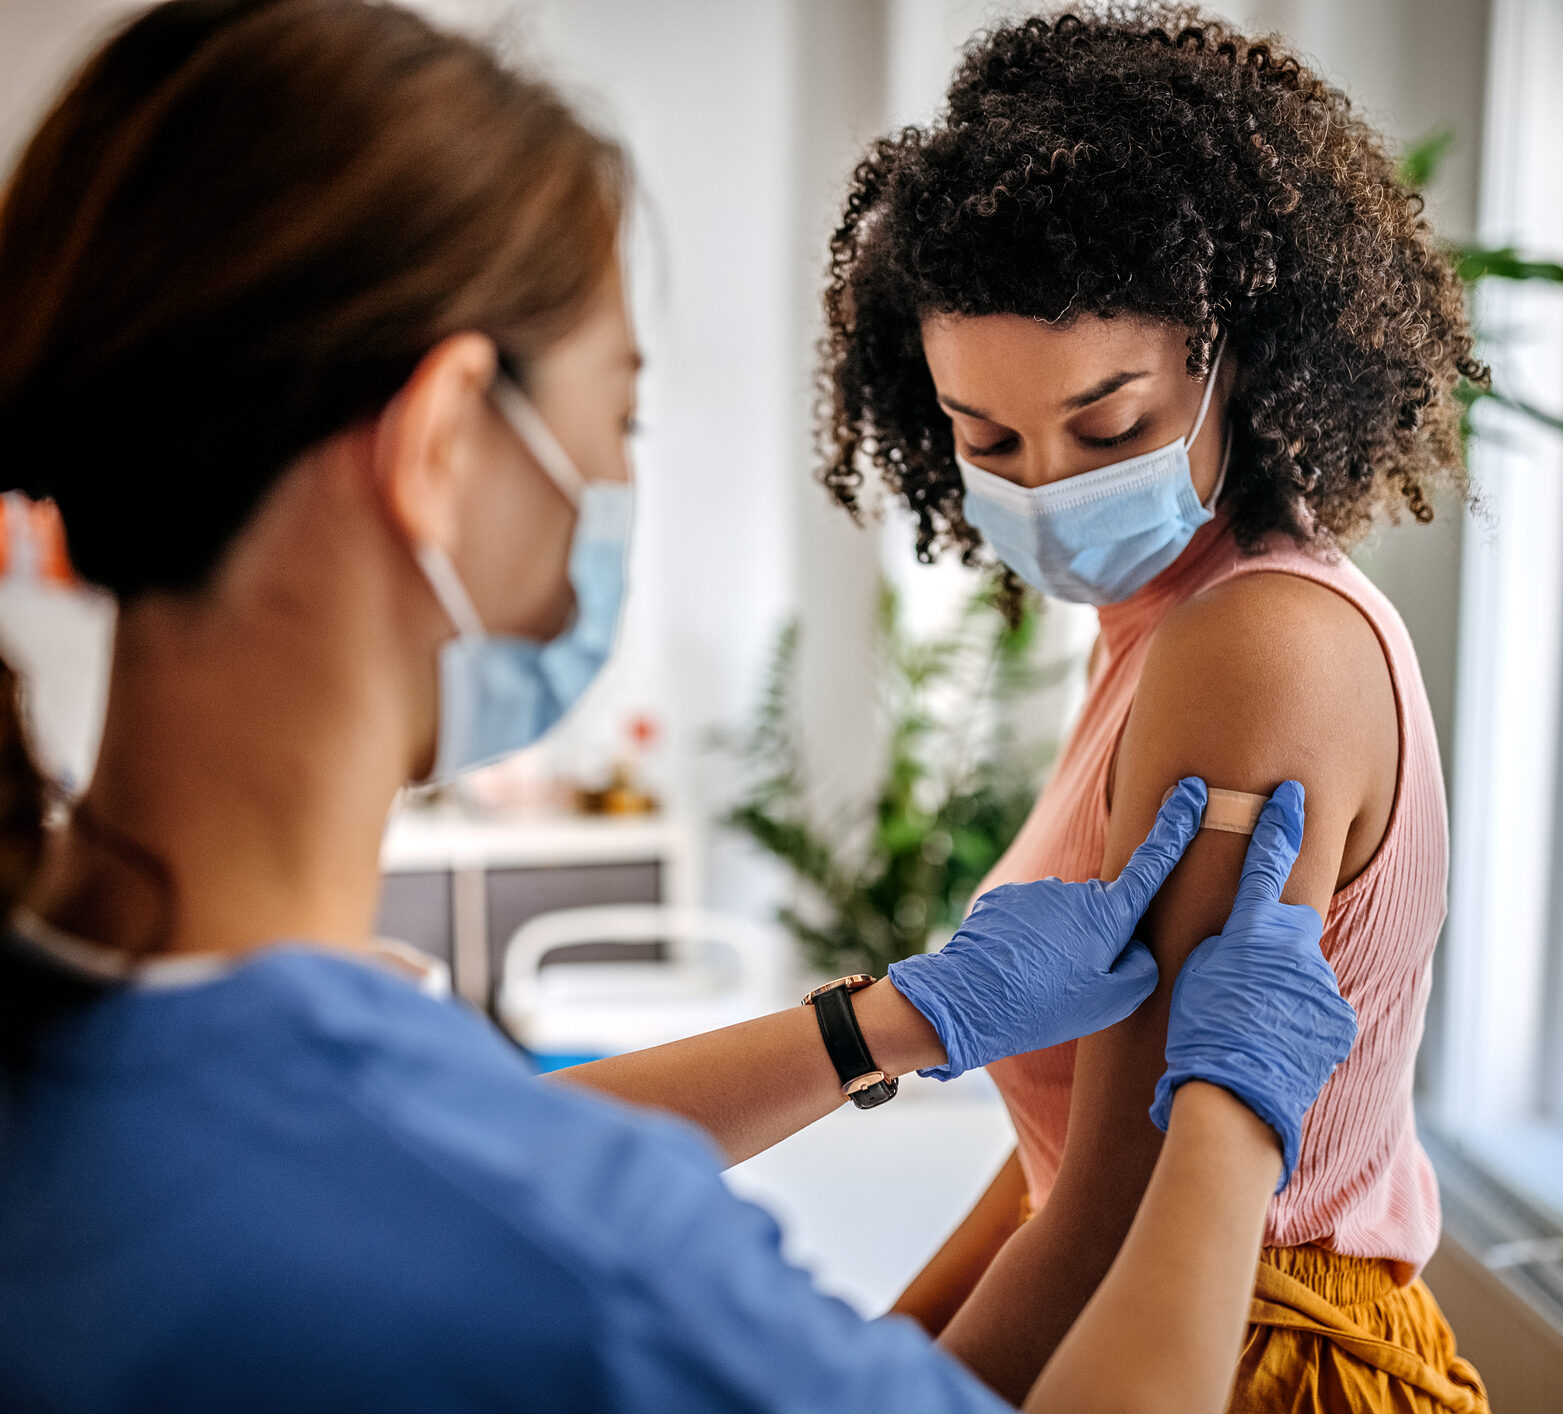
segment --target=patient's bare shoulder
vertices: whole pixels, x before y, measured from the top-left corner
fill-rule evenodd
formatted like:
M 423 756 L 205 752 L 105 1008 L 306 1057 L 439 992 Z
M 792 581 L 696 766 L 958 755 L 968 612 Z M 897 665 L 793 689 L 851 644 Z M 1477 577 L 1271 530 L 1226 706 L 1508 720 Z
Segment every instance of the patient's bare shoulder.
M 1354 604 L 1322 584 L 1281 571 L 1244 574 L 1195 596 L 1171 613 L 1152 637 L 1135 706 L 1193 709 L 1220 717 L 1220 736 L 1234 754 L 1231 764 L 1241 770 L 1246 765 L 1245 750 L 1258 752 L 1272 764 L 1279 737 L 1300 736 L 1299 746 L 1321 733 L 1333 756 L 1373 761 L 1386 745 L 1394 752 L 1398 739 L 1393 688 L 1382 646 L 1372 625 Z M 1389 729 L 1381 741 L 1370 729 L 1375 724 Z M 1198 721 L 1179 724 L 1182 731 L 1198 731 Z
M 1184 775 L 1199 774 L 1212 786 L 1268 794 L 1282 779 L 1299 779 L 1307 790 L 1308 825 L 1289 897 L 1325 908 L 1334 889 L 1364 866 L 1381 839 L 1393 799 L 1399 745 L 1394 692 L 1381 644 L 1371 624 L 1351 602 L 1321 584 L 1279 572 L 1253 572 L 1223 583 L 1189 600 L 1168 616 L 1153 638 L 1115 765 L 1109 866 L 1117 868 L 1169 784 Z M 1207 832 L 1190 853 L 1188 874 L 1205 876 L 1212 910 L 1231 900 L 1224 881 L 1241 867 L 1242 842 L 1211 843 Z

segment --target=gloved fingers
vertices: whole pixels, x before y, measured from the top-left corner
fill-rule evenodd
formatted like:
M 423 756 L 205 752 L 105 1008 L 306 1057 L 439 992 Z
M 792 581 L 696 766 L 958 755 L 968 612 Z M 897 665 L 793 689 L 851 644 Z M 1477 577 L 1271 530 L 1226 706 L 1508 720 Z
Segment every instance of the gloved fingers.
M 1310 909 L 1311 918 L 1304 921 L 1303 928 L 1292 932 L 1293 967 L 1290 986 L 1307 990 L 1309 1003 L 1322 1019 L 1320 1035 L 1330 1031 L 1343 1042 L 1343 1049 L 1333 1056 L 1335 1063 L 1344 1060 L 1356 1038 L 1358 1021 L 1355 1009 L 1341 992 L 1337 975 L 1320 947 L 1322 925 L 1316 912 Z
M 1096 974 L 1088 980 L 1083 979 L 1077 1005 L 1058 1032 L 1058 1040 L 1077 1038 L 1101 1031 L 1117 1024 L 1135 1012 L 1154 992 L 1158 978 L 1157 965 L 1148 948 L 1141 942 L 1131 940 L 1108 971 Z
M 1320 950 L 1324 924 L 1323 916 L 1312 905 L 1300 904 L 1291 905 L 1273 904 L 1267 907 L 1273 911 L 1277 921 L 1286 923 L 1288 935 L 1307 940 L 1309 954 L 1327 969 L 1330 965 Z
M 1248 848 L 1234 905 L 1234 913 L 1240 908 L 1278 902 L 1300 850 L 1304 825 L 1304 789 L 1297 781 L 1286 781 L 1280 785 L 1262 809 Z
M 1331 1013 L 1335 1028 L 1336 1046 L 1332 1057 L 1335 1064 L 1339 1065 L 1349 1058 L 1359 1034 L 1359 1019 L 1355 1008 L 1337 991 L 1331 1003 Z
M 1106 886 L 1106 893 L 1124 930 L 1131 930 L 1142 915 L 1197 833 L 1207 799 L 1206 785 L 1199 777 L 1187 777 L 1178 783 L 1161 807 L 1146 839 L 1135 851 L 1116 880 Z
M 1108 975 L 1123 1000 L 1129 1004 L 1117 1016 L 1118 1021 L 1130 1014 L 1154 992 L 1159 978 L 1158 966 L 1148 947 L 1142 941 L 1132 940 L 1111 968 Z
M 1214 967 L 1229 976 L 1250 975 L 1257 985 L 1274 976 L 1277 969 L 1322 971 L 1334 983 L 1334 974 L 1320 947 L 1324 921 L 1316 909 L 1306 904 L 1291 905 L 1269 903 L 1240 917 L 1235 906 L 1227 930 L 1202 941 L 1187 957 L 1179 974 L 1180 979 Z

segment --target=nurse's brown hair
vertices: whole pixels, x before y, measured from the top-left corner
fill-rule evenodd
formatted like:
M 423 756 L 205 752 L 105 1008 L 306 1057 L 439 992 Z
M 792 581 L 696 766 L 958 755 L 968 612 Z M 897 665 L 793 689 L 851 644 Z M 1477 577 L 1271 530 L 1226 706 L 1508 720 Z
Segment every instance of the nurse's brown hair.
M 129 21 L 87 60 L 32 137 L 6 187 L 0 217 L 0 487 L 58 503 L 74 569 L 124 600 L 154 592 L 197 593 L 270 488 L 303 451 L 383 408 L 431 346 L 459 330 L 488 333 L 518 371 L 577 320 L 614 259 L 628 176 L 618 149 L 583 125 L 548 85 L 509 70 L 487 49 L 396 6 L 360 0 L 170 0 Z M 0 920 L 24 893 L 40 840 L 40 792 L 17 721 L 15 680 L 3 672 L 0 691 Z M 12 990 L 0 976 L 0 1044 L 14 1032 Z

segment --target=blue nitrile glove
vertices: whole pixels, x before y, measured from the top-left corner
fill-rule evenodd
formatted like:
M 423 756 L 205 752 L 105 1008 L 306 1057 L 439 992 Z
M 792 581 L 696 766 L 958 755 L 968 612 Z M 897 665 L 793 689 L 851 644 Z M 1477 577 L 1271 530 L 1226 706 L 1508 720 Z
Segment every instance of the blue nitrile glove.
M 1207 798 L 1204 782 L 1193 777 L 1181 781 L 1161 808 L 1150 833 L 1113 883 L 1048 880 L 999 886 L 980 897 L 960 930 L 941 950 L 890 964 L 889 978 L 932 1024 L 947 1051 L 947 1064 L 918 1072 L 944 1081 L 995 1060 L 1056 1045 L 1104 1029 L 1130 1015 L 1154 990 L 1159 972 L 1149 950 L 1131 937 L 1144 911 L 1197 832 Z
M 1335 1068 L 1349 1054 L 1357 1033 L 1357 1020 L 1319 946 L 1324 923 L 1315 908 L 1278 902 L 1303 841 L 1304 793 L 1299 782 L 1283 782 L 1263 808 L 1250 843 L 1232 912 L 1221 934 L 1204 941 L 1190 955 L 1174 983 L 1166 1046 L 1167 1070 L 1159 1082 L 1150 1113 L 1154 1123 L 1165 1132 L 1176 1088 L 1187 1080 L 1206 1080 L 1232 1092 L 1274 1129 L 1283 1147 L 1283 1169 L 1277 1192 L 1286 1186 L 1297 1160 L 1303 1118 Z

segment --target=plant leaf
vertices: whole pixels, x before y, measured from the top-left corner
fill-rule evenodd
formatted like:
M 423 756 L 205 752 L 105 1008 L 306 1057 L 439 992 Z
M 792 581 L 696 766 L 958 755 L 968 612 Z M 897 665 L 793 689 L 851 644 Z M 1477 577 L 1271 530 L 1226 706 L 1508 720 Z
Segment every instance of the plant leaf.
M 1539 280 L 1563 284 L 1563 264 L 1554 261 L 1529 259 L 1520 255 L 1514 247 L 1459 246 L 1454 248 L 1457 270 L 1462 281 L 1470 285 L 1486 277 L 1513 280 Z
M 1453 128 L 1441 127 L 1419 139 L 1402 154 L 1398 167 L 1398 174 L 1402 182 L 1414 191 L 1423 191 L 1435 177 L 1444 160 L 1457 143 L 1457 134 Z

